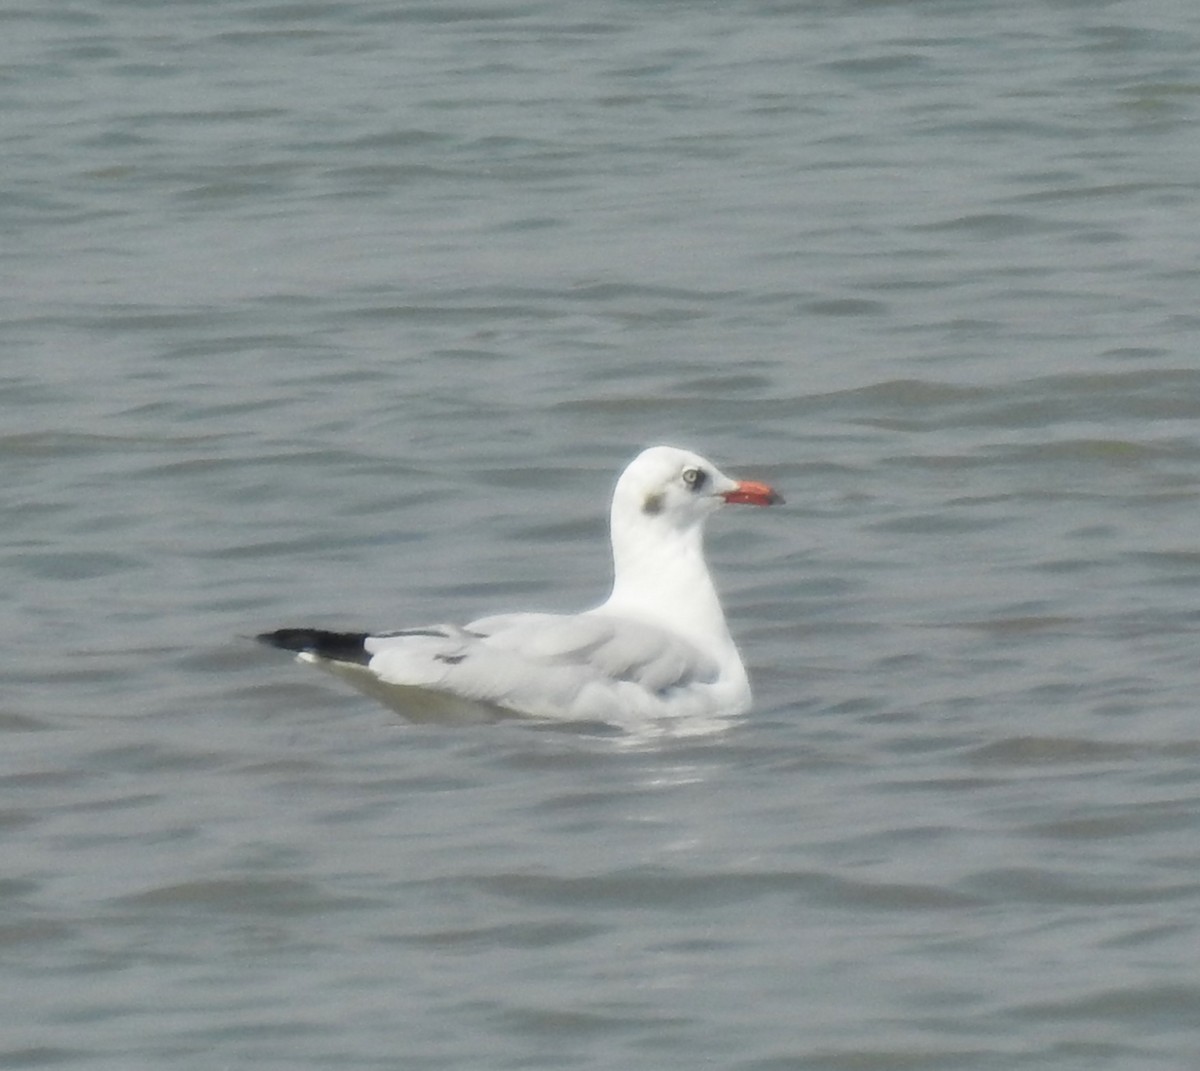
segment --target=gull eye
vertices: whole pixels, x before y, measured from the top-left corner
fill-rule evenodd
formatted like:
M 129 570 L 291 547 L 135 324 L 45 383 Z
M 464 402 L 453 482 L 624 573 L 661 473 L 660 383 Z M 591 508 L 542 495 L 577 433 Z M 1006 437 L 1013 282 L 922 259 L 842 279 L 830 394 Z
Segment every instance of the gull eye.
M 684 470 L 681 475 L 684 483 L 691 491 L 699 491 L 705 486 L 707 479 L 707 475 L 701 468 L 691 467 Z

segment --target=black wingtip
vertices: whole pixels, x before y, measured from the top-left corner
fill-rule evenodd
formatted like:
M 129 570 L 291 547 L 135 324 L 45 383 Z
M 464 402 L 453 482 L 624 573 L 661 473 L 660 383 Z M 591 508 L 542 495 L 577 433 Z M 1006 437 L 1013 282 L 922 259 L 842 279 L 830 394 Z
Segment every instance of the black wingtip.
M 370 660 L 370 656 L 365 650 L 364 644 L 370 633 L 346 633 L 304 628 L 285 628 L 259 634 L 255 638 L 260 642 L 273 647 L 300 653 L 309 653 L 333 661 L 366 665 Z

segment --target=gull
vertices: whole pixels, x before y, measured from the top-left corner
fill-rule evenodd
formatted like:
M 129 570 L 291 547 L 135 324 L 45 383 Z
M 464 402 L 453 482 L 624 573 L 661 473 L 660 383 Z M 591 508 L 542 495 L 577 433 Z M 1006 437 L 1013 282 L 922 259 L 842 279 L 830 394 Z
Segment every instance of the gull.
M 703 552 L 704 523 L 726 504 L 769 506 L 784 501 L 767 483 L 732 479 L 696 453 L 666 445 L 644 449 L 619 476 L 612 498 L 610 524 L 614 579 L 610 596 L 597 607 L 575 614 L 520 612 L 484 617 L 464 625 L 432 624 L 386 632 L 339 632 L 308 628 L 283 628 L 256 636 L 262 643 L 296 653 L 297 659 L 333 673 L 413 721 L 481 722 L 509 715 L 625 725 L 668 718 L 723 719 L 742 714 L 751 706 L 751 691 L 745 667 L 729 631 Z

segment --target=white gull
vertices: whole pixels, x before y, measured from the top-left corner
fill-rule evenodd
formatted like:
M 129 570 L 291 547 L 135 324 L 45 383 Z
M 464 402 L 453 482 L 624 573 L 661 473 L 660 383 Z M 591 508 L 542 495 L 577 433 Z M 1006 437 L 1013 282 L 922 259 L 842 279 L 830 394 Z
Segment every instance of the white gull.
M 622 724 L 660 718 L 725 718 L 745 712 L 751 704 L 750 684 L 740 656 L 732 639 L 703 555 L 703 529 L 708 517 L 724 504 L 773 505 L 784 500 L 766 483 L 733 480 L 697 454 L 665 445 L 646 449 L 625 470 L 616 484 L 611 507 L 611 535 L 614 570 L 613 592 L 603 604 L 579 614 L 514 613 L 482 618 L 463 626 L 436 624 L 383 633 L 348 633 L 289 627 L 257 636 L 265 644 L 296 652 L 298 659 L 328 670 L 413 720 L 481 721 L 507 714 Z

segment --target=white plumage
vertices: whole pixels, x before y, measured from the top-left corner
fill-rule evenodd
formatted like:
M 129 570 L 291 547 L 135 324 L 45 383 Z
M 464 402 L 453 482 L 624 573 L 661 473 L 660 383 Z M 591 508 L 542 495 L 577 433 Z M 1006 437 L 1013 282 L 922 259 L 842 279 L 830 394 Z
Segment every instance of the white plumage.
M 709 516 L 725 503 L 768 505 L 783 501 L 767 484 L 731 480 L 698 454 L 662 445 L 644 451 L 628 466 L 616 484 L 610 514 L 615 583 L 610 597 L 598 607 L 578 614 L 515 613 L 482 618 L 463 627 L 441 624 L 383 633 L 336 633 L 310 629 L 283 629 L 258 636 L 264 643 L 298 652 L 299 658 L 335 673 L 410 718 L 478 721 L 509 713 L 543 718 L 592 720 L 627 725 L 648 719 L 731 716 L 746 711 L 752 697 L 745 669 L 730 634 L 703 555 L 703 526 Z

